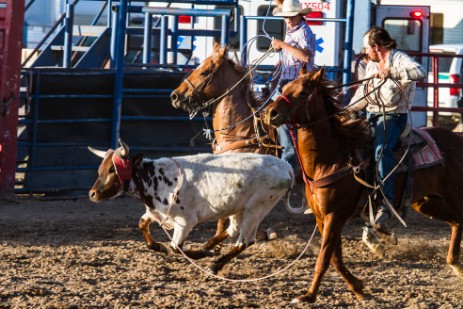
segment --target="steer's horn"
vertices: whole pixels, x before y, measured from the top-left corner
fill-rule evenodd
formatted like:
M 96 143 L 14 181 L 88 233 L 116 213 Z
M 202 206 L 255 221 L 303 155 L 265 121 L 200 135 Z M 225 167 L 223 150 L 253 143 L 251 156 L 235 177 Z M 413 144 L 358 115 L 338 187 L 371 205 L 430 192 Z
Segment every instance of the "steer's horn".
M 89 151 L 90 151 L 94 154 L 98 156 L 98 157 L 105 158 L 106 154 L 106 151 L 103 151 L 92 148 L 94 147 L 88 146 Z
M 129 148 L 122 139 L 119 138 L 119 144 L 120 144 L 122 148 L 120 152 L 122 158 L 126 158 L 128 156 L 129 152 Z

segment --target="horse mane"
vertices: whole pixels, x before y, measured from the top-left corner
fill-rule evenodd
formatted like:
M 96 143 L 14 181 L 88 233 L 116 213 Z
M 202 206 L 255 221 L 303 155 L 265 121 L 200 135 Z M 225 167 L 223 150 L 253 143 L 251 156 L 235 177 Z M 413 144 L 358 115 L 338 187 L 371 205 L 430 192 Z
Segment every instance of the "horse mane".
M 325 103 L 326 110 L 328 115 L 336 115 L 330 118 L 330 120 L 333 129 L 339 137 L 340 141 L 346 148 L 351 149 L 360 148 L 368 145 L 371 141 L 371 137 L 369 125 L 367 121 L 362 119 L 353 119 L 353 112 L 343 108 L 343 96 L 338 94 L 335 90 L 337 89 L 336 84 L 330 80 L 324 78 L 319 84 L 322 89 L 322 93 Z
M 240 88 L 241 90 L 242 88 L 245 93 L 246 98 L 247 102 L 250 102 L 250 106 L 254 108 L 258 105 L 258 101 L 255 97 L 255 95 L 251 87 L 251 79 L 250 75 L 245 76 L 249 71 L 249 68 L 242 66 L 226 56 L 221 60 L 224 61 L 228 61 L 232 66 L 238 75 L 239 74 L 241 78 L 245 77 L 244 78 L 240 83 Z

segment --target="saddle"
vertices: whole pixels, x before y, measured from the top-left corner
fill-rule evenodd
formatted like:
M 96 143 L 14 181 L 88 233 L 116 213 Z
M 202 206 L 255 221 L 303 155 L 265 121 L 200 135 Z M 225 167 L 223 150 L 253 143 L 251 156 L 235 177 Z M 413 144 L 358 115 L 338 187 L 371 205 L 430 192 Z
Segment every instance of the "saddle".
M 397 210 L 401 210 L 401 215 L 404 219 L 406 212 L 411 203 L 413 191 L 414 177 L 413 172 L 417 170 L 430 167 L 438 164 L 442 164 L 445 160 L 437 145 L 434 140 L 428 132 L 421 128 L 411 128 L 408 134 L 402 134 L 398 142 L 393 151 L 394 160 L 400 165 L 396 168 L 396 173 L 407 172 L 407 178 L 404 191 L 399 206 Z M 375 165 L 371 163 L 370 168 Z M 372 175 L 372 170 L 368 173 Z

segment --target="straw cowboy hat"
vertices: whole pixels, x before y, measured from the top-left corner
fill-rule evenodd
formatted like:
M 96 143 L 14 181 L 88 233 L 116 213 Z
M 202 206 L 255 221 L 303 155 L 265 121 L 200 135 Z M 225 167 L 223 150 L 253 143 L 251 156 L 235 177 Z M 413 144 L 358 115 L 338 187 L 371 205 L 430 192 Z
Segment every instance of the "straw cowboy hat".
M 311 12 L 311 8 L 301 8 L 300 2 L 297 0 L 286 0 L 284 1 L 283 1 L 282 5 L 278 5 L 282 2 L 281 1 L 277 1 L 277 6 L 273 11 L 273 15 L 275 16 L 292 17 L 301 14 L 301 15 L 305 15 Z

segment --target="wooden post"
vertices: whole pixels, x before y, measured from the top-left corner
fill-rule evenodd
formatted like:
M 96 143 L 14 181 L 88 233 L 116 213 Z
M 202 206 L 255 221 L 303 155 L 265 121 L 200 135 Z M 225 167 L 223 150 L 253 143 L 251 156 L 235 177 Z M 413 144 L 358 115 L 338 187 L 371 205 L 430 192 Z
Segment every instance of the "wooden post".
M 21 57 L 23 38 L 24 14 L 24 9 L 25 1 L 21 0 L 0 0 L 0 199 L 14 195 L 14 189 L 16 165 L 17 139 L 18 114 L 20 90 L 21 68 Z

